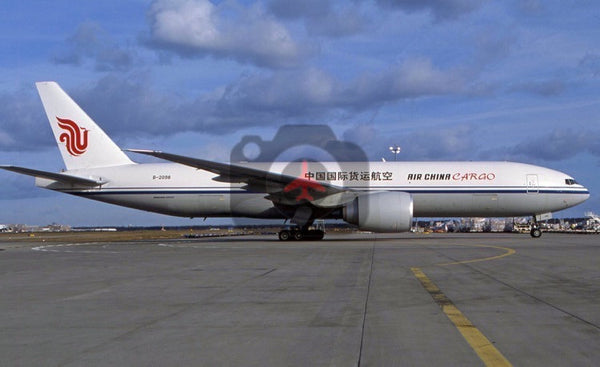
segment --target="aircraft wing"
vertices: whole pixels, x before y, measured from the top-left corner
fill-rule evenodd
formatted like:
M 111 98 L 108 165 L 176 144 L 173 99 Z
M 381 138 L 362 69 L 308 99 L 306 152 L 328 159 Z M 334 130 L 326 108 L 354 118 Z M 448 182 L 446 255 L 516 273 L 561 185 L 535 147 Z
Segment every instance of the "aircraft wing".
M 148 155 L 211 172 L 216 174 L 214 181 L 236 183 L 245 183 L 244 189 L 255 192 L 264 192 L 268 194 L 266 198 L 278 204 L 298 206 L 309 202 L 316 206 L 324 208 L 333 208 L 341 206 L 351 201 L 360 194 L 356 191 L 322 182 L 262 170 L 243 166 L 216 162 L 151 150 L 128 149 L 127 151 Z
M 6 165 L 2 165 L 0 168 L 10 171 L 35 177 L 38 177 L 57 181 L 62 183 L 75 185 L 96 187 L 105 183 L 105 182 L 66 174 L 43 171 L 26 168 L 22 167 Z

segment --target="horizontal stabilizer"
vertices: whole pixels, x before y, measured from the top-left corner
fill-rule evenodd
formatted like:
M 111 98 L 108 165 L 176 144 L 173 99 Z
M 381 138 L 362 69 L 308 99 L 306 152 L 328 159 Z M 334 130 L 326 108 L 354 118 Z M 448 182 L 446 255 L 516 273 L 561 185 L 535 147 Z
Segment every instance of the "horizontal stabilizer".
M 2 165 L 0 168 L 3 169 L 26 175 L 53 180 L 63 183 L 84 186 L 89 186 L 93 187 L 102 185 L 107 181 L 102 181 L 79 177 L 65 174 L 36 170 L 22 167 L 14 166 L 9 166 Z

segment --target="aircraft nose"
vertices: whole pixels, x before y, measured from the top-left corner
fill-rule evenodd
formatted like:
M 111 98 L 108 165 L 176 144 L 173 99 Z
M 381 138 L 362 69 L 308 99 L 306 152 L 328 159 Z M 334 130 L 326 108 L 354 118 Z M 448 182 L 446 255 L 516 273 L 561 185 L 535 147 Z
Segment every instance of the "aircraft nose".
M 587 198 L 588 200 L 590 196 L 589 189 L 588 191 L 586 187 L 586 193 L 583 198 L 582 201 L 582 202 L 587 200 Z
M 578 200 L 577 204 L 579 204 L 589 199 L 590 195 L 589 191 L 586 187 L 582 186 L 583 191 L 582 194 L 578 195 Z

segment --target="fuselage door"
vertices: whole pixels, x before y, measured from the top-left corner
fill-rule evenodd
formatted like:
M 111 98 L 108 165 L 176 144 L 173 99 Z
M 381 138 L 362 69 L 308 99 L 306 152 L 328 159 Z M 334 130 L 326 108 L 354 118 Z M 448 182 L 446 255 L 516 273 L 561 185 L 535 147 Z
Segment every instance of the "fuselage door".
M 527 193 L 534 194 L 540 193 L 539 192 L 539 188 L 538 175 L 536 174 L 527 174 L 526 177 L 527 189 Z

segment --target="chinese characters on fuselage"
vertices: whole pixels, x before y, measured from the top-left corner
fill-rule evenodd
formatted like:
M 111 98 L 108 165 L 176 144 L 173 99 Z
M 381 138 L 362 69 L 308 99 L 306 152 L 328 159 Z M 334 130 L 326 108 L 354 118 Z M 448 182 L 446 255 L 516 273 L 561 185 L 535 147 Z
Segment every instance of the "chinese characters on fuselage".
M 330 172 L 326 171 L 309 171 L 304 174 L 304 178 L 309 180 L 326 181 L 391 181 L 393 178 L 393 172 L 389 171 L 334 171 Z M 457 172 L 453 173 L 408 173 L 405 179 L 409 182 L 414 181 L 492 181 L 496 179 L 496 174 L 492 172 Z
M 304 174 L 304 178 L 309 180 L 328 181 L 337 181 L 335 180 L 344 181 L 391 181 L 393 177 L 393 173 L 389 171 L 375 171 L 371 172 L 367 171 L 339 171 L 327 172 L 323 171 L 315 172 L 309 171 Z

